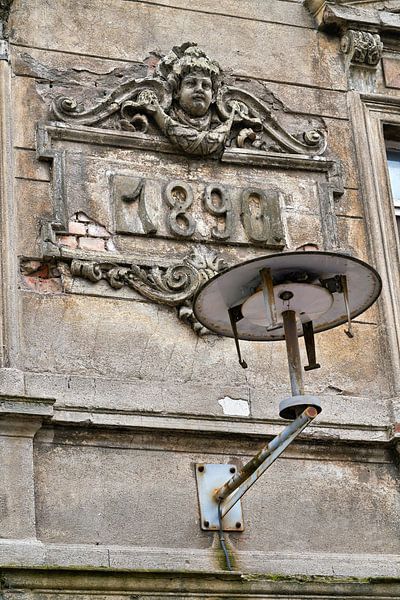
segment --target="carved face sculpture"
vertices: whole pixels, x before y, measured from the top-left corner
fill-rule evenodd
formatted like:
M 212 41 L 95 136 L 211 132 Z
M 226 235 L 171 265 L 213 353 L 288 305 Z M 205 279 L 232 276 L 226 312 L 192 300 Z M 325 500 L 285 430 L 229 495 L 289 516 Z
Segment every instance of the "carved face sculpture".
M 183 77 L 177 97 L 180 106 L 186 113 L 192 117 L 201 117 L 206 114 L 211 104 L 213 97 L 213 92 L 212 81 L 209 75 L 202 71 L 192 71 Z

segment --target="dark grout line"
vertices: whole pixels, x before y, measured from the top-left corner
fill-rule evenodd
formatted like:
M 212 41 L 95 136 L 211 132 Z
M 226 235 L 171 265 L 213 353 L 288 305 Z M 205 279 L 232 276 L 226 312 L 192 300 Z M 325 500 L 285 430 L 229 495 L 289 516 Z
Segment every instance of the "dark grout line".
M 17 180 L 27 181 L 31 181 L 43 183 L 50 183 L 51 181 L 51 179 L 40 179 L 32 177 L 23 176 L 19 175 L 15 175 L 17 176 L 13 177 Z
M 75 56 L 80 56 L 90 58 L 94 58 L 99 60 L 103 60 L 122 63 L 143 64 L 139 61 L 130 59 L 126 58 L 126 59 L 106 57 L 99 55 L 92 54 L 79 52 L 74 52 L 70 50 L 62 50 L 54 48 L 48 48 L 20 43 L 10 41 L 10 46 L 30 49 L 49 52 L 64 54 Z
M 355 215 L 341 214 L 336 213 L 336 217 L 338 218 L 355 219 L 353 220 L 363 221 L 364 219 L 364 217 L 363 216 Z
M 186 8 L 181 6 L 174 6 L 152 1 L 142 0 L 122 0 L 125 2 L 134 2 L 134 3 L 160 7 L 166 9 L 179 10 L 184 12 L 188 12 L 200 14 L 205 14 L 215 16 L 220 16 L 230 18 L 254 22 L 267 23 L 281 25 L 288 27 L 293 27 L 299 29 L 304 29 L 314 31 L 315 29 L 314 25 L 307 26 L 294 23 L 287 23 L 283 21 L 269 21 L 265 19 L 250 17 L 224 13 L 208 10 Z

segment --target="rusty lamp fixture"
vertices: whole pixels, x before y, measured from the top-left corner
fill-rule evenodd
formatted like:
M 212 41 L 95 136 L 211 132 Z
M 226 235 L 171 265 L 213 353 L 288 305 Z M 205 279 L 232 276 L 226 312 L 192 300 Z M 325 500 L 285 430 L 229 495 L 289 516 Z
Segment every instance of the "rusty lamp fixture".
M 235 266 L 209 280 L 197 293 L 194 303 L 194 315 L 205 327 L 218 334 L 234 338 L 240 365 L 244 368 L 248 367 L 241 355 L 239 340 L 262 341 L 285 340 L 292 395 L 280 402 L 279 413 L 282 418 L 292 421 L 281 433 L 259 451 L 257 455 L 238 471 L 232 464 L 196 464 L 196 474 L 202 529 L 224 531 L 240 531 L 244 530 L 240 498 L 322 410 L 319 397 L 305 394 L 304 388 L 298 336 L 303 336 L 308 360 L 305 371 L 321 367 L 316 361 L 314 334 L 347 323 L 346 334 L 352 339 L 352 320 L 376 302 L 381 290 L 381 280 L 379 274 L 365 262 L 346 255 L 328 252 L 311 251 L 279 253 L 254 259 Z

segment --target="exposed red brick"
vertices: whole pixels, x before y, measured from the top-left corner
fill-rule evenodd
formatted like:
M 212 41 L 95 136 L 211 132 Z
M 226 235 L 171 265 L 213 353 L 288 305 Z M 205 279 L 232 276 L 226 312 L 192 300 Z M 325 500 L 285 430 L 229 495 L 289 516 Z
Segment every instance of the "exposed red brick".
M 104 251 L 105 249 L 105 243 L 104 239 L 99 238 L 81 237 L 79 239 L 79 248 L 84 249 L 82 250 L 99 251 Z
M 87 231 L 86 232 L 87 227 L 86 224 L 74 221 L 70 221 L 69 223 L 68 230 L 70 234 L 79 235 L 86 235 Z
M 44 264 L 40 261 L 31 260 L 29 261 L 23 261 L 21 264 L 21 273 L 25 275 L 30 275 L 42 269 L 43 265 Z
M 63 246 L 66 246 L 72 249 L 76 249 L 78 246 L 77 238 L 75 236 L 71 235 L 67 235 L 63 236 L 58 237 L 58 243 Z
M 22 279 L 26 286 L 32 289 L 36 289 L 37 279 L 36 277 L 28 276 L 22 276 Z
M 400 423 L 396 423 L 394 427 L 394 433 L 400 433 Z
M 58 293 L 62 292 L 62 285 L 61 278 L 54 278 L 44 279 L 32 276 L 23 276 L 22 278 L 24 283 L 26 287 L 34 291 L 42 293 Z
M 43 279 L 48 279 L 50 276 L 50 269 L 48 264 L 42 264 L 40 268 L 36 271 L 34 273 L 35 276 L 40 278 Z
M 46 280 L 39 279 L 37 285 L 37 291 L 44 293 L 60 293 L 62 290 L 62 285 L 61 278 L 51 278 Z

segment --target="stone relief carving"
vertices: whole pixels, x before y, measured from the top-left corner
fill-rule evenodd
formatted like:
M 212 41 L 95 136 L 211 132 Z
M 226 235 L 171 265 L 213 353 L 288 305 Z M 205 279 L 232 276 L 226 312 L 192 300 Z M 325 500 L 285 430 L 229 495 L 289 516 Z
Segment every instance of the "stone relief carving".
M 372 66 L 376 66 L 379 62 L 382 56 L 383 46 L 379 34 L 363 31 L 349 30 L 342 36 L 340 46 L 342 52 L 350 57 L 351 62 L 359 64 L 364 64 Z
M 255 96 L 237 87 L 226 85 L 223 81 L 223 71 L 216 61 L 212 60 L 194 43 L 188 42 L 174 48 L 158 64 L 153 77 L 129 80 L 118 87 L 100 103 L 86 110 L 73 98 L 62 96 L 55 99 L 52 109 L 57 119 L 77 124 L 107 126 L 107 119 L 113 117 L 112 126 L 146 135 L 152 126 L 166 137 L 173 145 L 186 154 L 204 156 L 221 154 L 226 147 L 251 148 L 280 153 L 288 153 L 312 156 L 321 155 L 326 147 L 326 133 L 320 128 L 293 135 L 277 122 L 268 106 Z
M 58 247 L 72 251 L 76 250 L 86 253 L 95 253 L 100 257 L 103 253 L 103 258 L 91 259 L 72 258 L 71 262 L 57 261 L 50 263 L 22 259 L 20 269 L 26 285 L 33 289 L 43 291 L 62 291 L 59 278 L 61 273 L 64 282 L 72 282 L 73 278 L 82 278 L 94 284 L 104 280 L 114 289 L 131 288 L 146 298 L 155 302 L 177 308 L 179 318 L 191 326 L 198 335 L 209 333 L 194 317 L 192 307 L 192 298 L 200 285 L 229 266 L 224 259 L 216 253 L 204 248 L 196 248 L 181 261 L 167 266 L 136 264 L 125 265 L 118 263 L 118 258 L 112 259 L 111 254 L 118 256 L 110 234 L 105 227 L 92 220 L 84 212 L 78 212 L 70 217 L 67 230 L 55 236 Z M 56 280 L 54 273 L 59 272 Z
M 281 190 L 267 186 L 263 190 L 252 186 L 242 187 L 221 185 L 217 182 L 204 182 L 195 184 L 176 179 L 170 180 L 150 179 L 115 173 L 111 175 L 111 182 L 115 228 L 117 234 L 148 235 L 154 237 L 183 239 L 200 242 L 231 244 L 236 245 L 242 244 L 282 250 L 285 244 L 285 236 L 281 213 Z
M 62 291 L 71 293 L 109 295 L 124 298 L 135 298 L 130 289 L 153 302 L 176 308 L 179 317 L 201 335 L 208 332 L 193 318 L 192 298 L 202 283 L 227 267 L 224 259 L 256 253 L 264 249 L 281 250 L 290 242 L 287 221 L 293 192 L 284 193 L 276 172 L 289 170 L 317 173 L 320 211 L 324 215 L 317 241 L 329 248 L 337 246 L 336 224 L 333 205 L 343 190 L 339 164 L 333 157 L 321 156 L 326 148 L 326 126 L 321 118 L 295 116 L 268 90 L 258 82 L 242 80 L 248 91 L 240 88 L 242 79 L 228 75 L 194 43 L 186 43 L 172 49 L 145 78 L 138 69 L 110 75 L 100 91 L 101 101 L 85 89 L 69 96 L 70 81 L 81 88 L 82 80 L 71 79 L 71 73 L 57 73 L 57 85 L 48 87 L 40 83 L 38 88 L 59 122 L 39 123 L 37 134 L 38 156 L 53 163 L 54 214 L 42 223 L 43 256 L 60 271 Z M 214 177 L 215 162 L 206 164 L 195 160 L 189 177 L 176 154 L 219 159 L 223 177 Z M 234 165 L 269 170 L 237 181 L 225 174 Z M 165 154 L 164 169 L 156 176 L 148 167 L 143 152 Z M 100 145 L 129 150 L 126 156 L 99 154 Z M 65 141 L 83 145 L 84 151 L 72 152 L 62 146 Z M 305 187 L 312 195 L 315 185 L 314 175 Z M 28 285 L 37 285 L 34 275 L 28 275 Z M 70 173 L 85 174 L 71 180 L 65 181 Z M 140 159 L 133 165 L 132 156 Z M 209 250 L 219 247 L 218 254 Z
M 148 266 L 133 264 L 128 267 L 112 263 L 81 260 L 72 260 L 69 270 L 69 275 L 86 279 L 93 283 L 105 280 L 113 289 L 120 289 L 126 286 L 138 292 L 143 296 L 155 302 L 177 308 L 179 318 L 190 325 L 199 336 L 210 332 L 194 318 L 192 307 L 192 299 L 199 287 L 205 282 L 228 267 L 224 259 L 213 252 L 205 250 L 196 249 L 177 264 L 168 267 Z
M 385 2 L 378 0 L 373 1 L 363 0 L 304 0 L 304 4 L 315 18 L 318 29 L 335 33 L 342 32 L 347 28 L 356 26 L 359 30 L 372 31 L 380 33 L 387 31 L 400 31 L 400 20 L 398 15 L 399 9 L 398 0 L 385 0 Z
M 350 56 L 351 63 L 363 66 L 377 66 L 382 56 L 383 45 L 381 40 L 386 34 L 390 35 L 392 48 L 393 40 L 397 38 L 400 31 L 400 20 L 398 0 L 375 1 L 359 0 L 304 0 L 304 5 L 314 17 L 318 29 L 341 37 L 341 51 Z
M 64 150 L 52 146 L 51 137 L 38 135 L 38 141 L 47 143 L 39 146 L 40 155 L 52 160 L 54 165 L 55 214 L 42 225 L 43 254 L 62 273 L 61 280 L 22 273 L 26 286 L 43 291 L 56 289 L 60 292 L 115 296 L 113 290 L 120 290 L 116 297 L 130 298 L 129 288 L 153 301 L 177 308 L 179 317 L 200 334 L 206 333 L 194 319 L 191 304 L 192 298 L 200 282 L 223 270 L 225 257 L 233 264 L 238 248 L 262 251 L 262 247 L 280 250 L 286 243 L 285 217 L 280 212 L 287 199 L 277 186 L 261 178 L 258 184 L 266 187 L 234 186 L 204 179 L 189 181 L 140 177 L 130 170 L 115 171 L 107 162 L 100 176 L 105 186 L 93 188 L 97 195 L 85 197 L 79 181 L 77 187 L 69 186 L 67 195 L 63 168 L 72 173 L 77 160 L 82 166 L 84 158 L 74 153 L 71 159 L 63 155 Z M 321 198 L 326 202 L 333 202 L 333 193 L 340 194 L 343 188 L 336 183 L 337 173 L 333 174 L 336 163 L 324 158 L 296 157 L 295 166 L 301 165 L 311 170 L 320 169 L 329 176 L 327 184 L 320 183 Z M 184 261 L 174 262 L 173 253 L 178 252 L 182 257 L 182 242 L 193 248 L 200 248 L 196 257 L 189 255 Z M 325 217 L 322 223 L 334 242 L 335 226 Z M 219 245 L 218 254 L 210 255 L 208 249 L 211 244 Z M 69 128 L 62 127 L 60 135 L 72 136 Z M 188 198 L 193 201 L 188 213 L 185 207 Z M 51 134 L 56 125 L 44 125 Z M 108 222 L 100 217 L 110 211 Z M 95 177 L 99 174 L 97 169 L 89 169 Z M 162 243 L 153 245 L 149 238 Z M 73 129 L 72 135 L 81 133 Z

